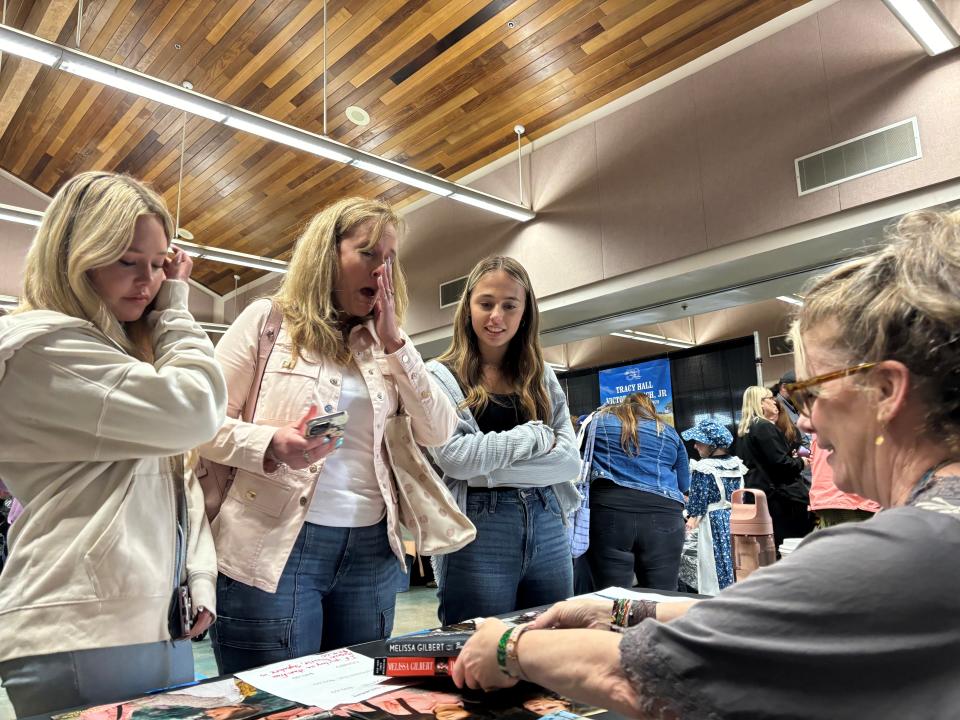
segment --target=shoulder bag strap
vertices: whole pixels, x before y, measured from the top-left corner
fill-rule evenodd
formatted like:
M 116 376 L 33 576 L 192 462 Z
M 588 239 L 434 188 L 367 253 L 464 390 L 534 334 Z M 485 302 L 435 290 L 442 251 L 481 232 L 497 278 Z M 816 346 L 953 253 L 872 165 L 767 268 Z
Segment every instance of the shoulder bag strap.
M 263 376 L 267 362 L 278 337 L 283 318 L 282 313 L 276 303 L 271 303 L 271 309 L 267 320 L 259 339 L 256 369 L 253 381 L 250 386 L 248 395 L 243 407 L 242 418 L 245 422 L 252 422 L 261 386 Z

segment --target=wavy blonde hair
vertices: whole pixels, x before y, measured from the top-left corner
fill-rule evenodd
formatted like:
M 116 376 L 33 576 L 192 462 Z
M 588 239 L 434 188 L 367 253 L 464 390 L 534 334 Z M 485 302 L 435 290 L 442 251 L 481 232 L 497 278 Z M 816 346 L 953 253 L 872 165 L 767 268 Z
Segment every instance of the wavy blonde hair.
M 403 221 L 388 204 L 375 200 L 353 197 L 338 201 L 314 216 L 296 242 L 287 273 L 272 299 L 282 312 L 287 331 L 293 343 L 292 355 L 295 360 L 305 351 L 324 359 L 332 359 L 342 363 L 349 361 L 349 353 L 345 341 L 343 313 L 335 306 L 334 291 L 340 271 L 339 243 L 367 222 L 373 222 L 369 240 L 363 249 L 370 250 L 378 244 L 386 227 L 393 224 L 399 237 L 404 227 Z M 408 302 L 405 278 L 398 262 L 393 262 L 394 299 L 398 323 L 402 323 Z
M 622 402 L 603 406 L 598 412 L 617 417 L 621 424 L 621 446 L 624 452 L 632 456 L 638 455 L 640 451 L 637 428 L 640 420 L 653 420 L 656 424 L 656 430 L 658 435 L 662 433 L 665 424 L 660 417 L 652 400 L 646 393 L 638 392 L 625 397 Z
M 819 328 L 831 328 L 831 340 L 839 362 L 849 365 L 895 359 L 910 369 L 910 394 L 919 399 L 925 409 L 923 432 L 942 441 L 954 452 L 960 452 L 960 208 L 944 211 L 919 211 L 906 214 L 887 232 L 889 243 L 873 254 L 853 260 L 812 282 L 806 291 L 804 306 L 799 309 L 791 330 L 798 371 L 808 374 L 803 336 Z M 869 372 L 854 376 L 853 381 L 865 386 L 870 383 Z
M 755 418 L 766 420 L 763 413 L 762 406 L 762 400 L 768 397 L 774 397 L 771 390 L 762 386 L 751 386 L 745 389 L 743 396 L 741 419 L 738 426 L 738 435 L 741 437 L 749 432 L 749 429 Z
M 455 314 L 453 339 L 449 347 L 437 360 L 449 367 L 465 390 L 465 399 L 461 405 L 475 414 L 483 411 L 489 401 L 489 394 L 482 384 L 482 361 L 478 341 L 470 318 L 470 301 L 475 287 L 487 273 L 502 270 L 512 277 L 525 290 L 525 302 L 523 314 L 517 333 L 510 341 L 501 370 L 505 379 L 519 398 L 524 420 L 552 421 L 553 407 L 544 381 L 545 367 L 539 336 L 539 310 L 529 277 L 524 267 L 515 259 L 504 256 L 492 256 L 477 263 L 469 275 Z
M 128 176 L 107 172 L 84 172 L 67 181 L 52 199 L 26 257 L 23 298 L 17 312 L 36 309 L 53 310 L 70 316 L 89 320 L 108 337 L 139 359 L 152 359 L 145 313 L 136 321 L 122 324 L 106 306 L 89 279 L 87 272 L 117 262 L 132 244 L 137 219 L 151 214 L 162 223 L 168 242 L 174 233 L 174 223 L 160 196 L 140 182 Z

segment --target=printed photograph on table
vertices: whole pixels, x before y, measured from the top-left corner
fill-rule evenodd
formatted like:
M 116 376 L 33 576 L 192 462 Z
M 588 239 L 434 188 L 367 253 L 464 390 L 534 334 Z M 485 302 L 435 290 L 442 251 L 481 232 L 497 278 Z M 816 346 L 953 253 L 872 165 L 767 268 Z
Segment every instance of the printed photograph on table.
M 598 374 L 600 389 L 600 400 L 603 405 L 619 403 L 628 395 L 639 392 L 644 392 L 652 399 L 658 413 L 667 424 L 674 425 L 673 399 L 669 359 L 665 358 L 602 370 Z
M 305 715 L 300 712 L 306 710 L 296 703 L 259 690 L 236 678 L 177 689 L 120 703 L 113 703 L 52 716 L 52 720 L 157 720 L 161 718 L 174 718 L 180 720 L 254 720 L 267 717 L 277 719 L 317 717 L 316 712 Z

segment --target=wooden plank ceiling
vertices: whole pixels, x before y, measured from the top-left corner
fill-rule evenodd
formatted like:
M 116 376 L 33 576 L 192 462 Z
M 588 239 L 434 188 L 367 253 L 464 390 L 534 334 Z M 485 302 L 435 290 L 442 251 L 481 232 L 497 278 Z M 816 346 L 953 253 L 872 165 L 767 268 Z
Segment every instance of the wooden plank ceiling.
M 513 125 L 522 122 L 534 140 L 808 0 L 330 0 L 328 4 L 328 133 L 337 140 L 454 180 L 516 148 Z M 315 132 L 322 132 L 322 3 L 317 0 L 86 0 L 79 49 L 174 83 L 190 81 L 197 91 Z M 7 56 L 0 71 L 0 167 L 50 195 L 70 176 L 88 169 L 111 169 L 150 181 L 175 208 L 182 113 L 75 76 Z M 401 206 L 423 193 L 359 171 L 235 131 L 200 118 L 187 119 L 181 225 L 193 232 L 198 243 L 285 259 L 303 221 L 329 201 L 348 194 L 377 195 Z M 59 0 L 8 0 L 7 23 L 75 48 L 76 5 Z M 234 267 L 198 260 L 194 277 L 220 294 L 232 290 Z M 365 128 L 352 124 L 343 113 L 350 104 L 365 108 L 372 120 Z M 242 285 L 262 273 L 240 269 Z

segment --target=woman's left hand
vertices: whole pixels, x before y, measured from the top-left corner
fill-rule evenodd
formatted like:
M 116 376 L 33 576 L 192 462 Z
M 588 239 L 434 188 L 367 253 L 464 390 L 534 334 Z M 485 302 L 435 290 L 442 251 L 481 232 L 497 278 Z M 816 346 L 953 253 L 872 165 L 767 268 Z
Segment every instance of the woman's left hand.
M 189 638 L 193 638 L 198 636 L 207 630 L 213 622 L 214 618 L 213 614 L 205 608 L 200 608 L 194 620 L 194 622 L 187 636 Z
M 405 344 L 397 322 L 395 304 L 395 291 L 393 281 L 393 258 L 388 258 L 385 262 L 383 271 L 378 277 L 378 294 L 374 306 L 374 321 L 376 330 L 385 350 L 389 354 L 397 351 Z
M 475 633 L 465 645 L 453 666 L 452 678 L 457 687 L 488 690 L 511 687 L 519 681 L 502 672 L 497 661 L 497 651 L 500 638 L 510 627 L 496 618 L 488 618 L 480 625 Z

